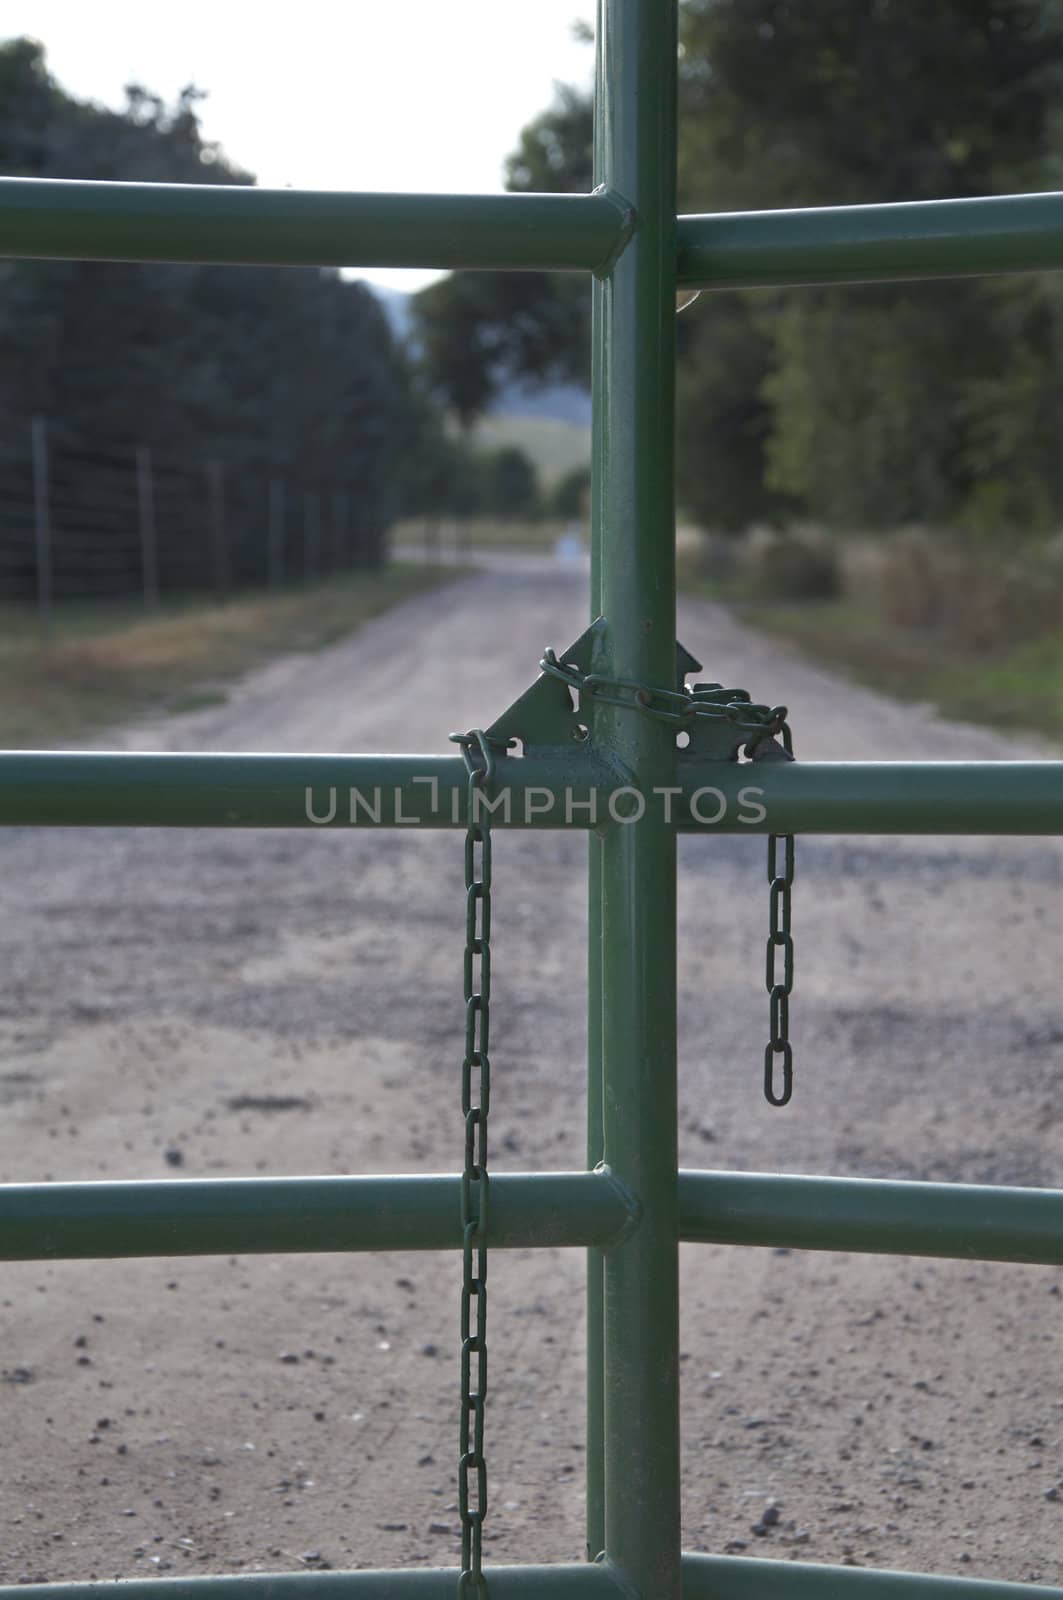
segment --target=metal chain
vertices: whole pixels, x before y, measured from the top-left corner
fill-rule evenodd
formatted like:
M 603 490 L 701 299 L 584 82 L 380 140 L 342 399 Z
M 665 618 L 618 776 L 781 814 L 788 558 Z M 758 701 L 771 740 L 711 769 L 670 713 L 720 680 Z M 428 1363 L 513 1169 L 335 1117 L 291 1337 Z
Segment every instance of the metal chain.
M 584 695 L 606 704 L 637 710 L 670 724 L 682 726 L 700 718 L 727 722 L 738 730 L 756 736 L 749 745 L 779 734 L 785 727 L 787 707 L 753 704 L 747 691 L 727 689 L 716 685 L 704 685 L 678 690 L 647 686 L 631 681 L 584 673 L 572 664 L 559 661 L 554 650 L 547 648 L 540 661 L 540 669 Z
M 688 724 L 698 718 L 726 721 L 739 731 L 752 735 L 745 745 L 745 753 L 755 760 L 770 757 L 792 759 L 793 751 L 786 707 L 753 704 L 747 692 L 709 685 L 671 690 L 582 672 L 572 664 L 560 661 L 553 650 L 545 650 L 539 668 L 582 694 L 607 704 L 638 710 L 671 724 Z M 791 1100 L 793 1083 L 792 1047 L 789 1037 L 789 999 L 793 988 L 794 950 L 791 928 L 791 899 L 795 856 L 793 835 L 768 835 L 769 918 L 766 980 L 770 1009 L 770 1035 L 764 1058 L 764 1095 L 771 1106 L 784 1106 Z M 776 1087 L 776 1060 L 782 1056 L 781 1087 Z M 778 848 L 781 841 L 784 847 L 783 872 L 778 869 Z M 782 751 L 767 744 L 781 736 Z M 779 951 L 783 952 L 781 978 L 778 969 Z
M 764 1057 L 764 1094 L 769 1104 L 777 1107 L 786 1105 L 791 1100 L 793 1084 L 792 1046 L 789 1037 L 789 999 L 792 992 L 794 973 L 794 948 L 791 927 L 791 898 L 795 867 L 794 835 L 772 835 L 768 839 L 769 922 L 766 959 L 766 986 L 769 994 L 770 1034 Z M 784 722 L 781 730 L 785 752 L 792 757 L 792 738 L 788 725 Z M 776 1090 L 775 1079 L 776 1059 L 782 1057 L 782 1087 Z M 784 847 L 782 872 L 779 871 L 778 848 L 781 840 Z M 780 950 L 782 954 L 781 981 L 778 967 Z
M 468 772 L 465 854 L 466 938 L 464 957 L 465 1044 L 462 1072 L 462 1107 L 465 1133 L 460 1205 L 463 1246 L 463 1276 L 461 1296 L 461 1395 L 458 1497 L 462 1535 L 462 1568 L 458 1583 L 458 1600 L 486 1600 L 488 1592 L 482 1569 L 482 1531 L 487 1508 L 487 1476 L 484 1443 L 485 1404 L 487 1388 L 487 1237 L 489 1202 L 487 1142 L 490 1089 L 489 1036 L 491 899 L 492 872 L 490 814 L 479 802 L 495 774 L 494 754 L 485 734 L 479 730 L 466 735 L 451 735 L 461 746 Z

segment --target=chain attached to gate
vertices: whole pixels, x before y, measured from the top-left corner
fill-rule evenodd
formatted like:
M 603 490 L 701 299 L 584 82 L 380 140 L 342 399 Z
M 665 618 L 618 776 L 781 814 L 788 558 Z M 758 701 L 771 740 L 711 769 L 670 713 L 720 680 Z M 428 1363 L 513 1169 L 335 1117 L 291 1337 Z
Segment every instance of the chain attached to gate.
M 450 736 L 461 746 L 468 773 L 465 852 L 466 938 L 464 957 L 465 1044 L 462 1072 L 462 1107 L 465 1133 L 461 1196 L 463 1271 L 461 1299 L 461 1397 L 458 1495 L 462 1543 L 462 1568 L 458 1583 L 458 1600 L 486 1600 L 488 1591 L 482 1568 L 482 1530 L 487 1508 L 487 1478 L 484 1445 L 485 1400 L 487 1388 L 486 1295 L 489 1188 L 487 1142 L 490 1089 L 489 1036 L 491 896 L 492 875 L 490 813 L 479 802 L 495 774 L 494 754 L 485 733 Z
M 753 761 L 794 759 L 786 706 L 753 705 L 747 692 L 709 684 L 670 690 L 584 672 L 570 662 L 563 661 L 548 647 L 540 662 L 540 670 L 590 699 L 619 708 L 635 710 L 670 724 L 689 727 L 697 718 L 729 723 L 737 732 L 752 736 L 740 748 Z M 791 927 L 791 895 L 794 876 L 795 850 L 793 835 L 768 835 L 769 931 L 767 943 L 766 984 L 769 997 L 769 1037 L 764 1056 L 764 1096 L 776 1108 L 790 1103 L 793 1087 L 793 1061 L 789 1030 L 789 1001 L 793 986 L 794 948 Z M 776 1086 L 776 1059 L 781 1056 L 781 1083 Z M 779 871 L 778 848 L 783 843 L 783 870 Z M 782 973 L 778 971 L 780 951 L 782 955 Z
M 770 1034 L 764 1057 L 764 1095 L 770 1105 L 778 1107 L 784 1106 L 791 1100 L 793 1085 L 792 1046 L 789 1037 L 789 999 L 792 992 L 794 972 L 794 947 L 791 928 L 791 897 L 795 866 L 795 836 L 771 834 L 768 839 L 769 929 L 766 954 L 766 985 L 769 996 Z M 784 715 L 780 730 L 785 753 L 792 758 L 792 736 Z M 776 1059 L 780 1055 L 782 1059 L 782 1085 L 776 1089 L 775 1078 Z M 779 872 L 778 851 L 780 841 L 783 846 L 783 871 Z M 780 950 L 782 954 L 782 972 L 780 977 L 778 963 Z
M 764 1094 L 770 1105 L 778 1107 L 786 1105 L 791 1098 L 793 1081 L 792 1046 L 789 1037 L 789 998 L 792 991 L 794 951 L 791 929 L 791 891 L 794 874 L 794 839 L 792 835 L 770 835 L 768 840 L 769 930 L 767 945 L 766 980 L 770 1009 L 770 1036 L 764 1054 Z M 776 1057 L 782 1055 L 782 1080 L 779 1089 L 775 1084 Z M 784 848 L 784 868 L 781 874 L 778 869 L 778 847 L 781 841 Z M 782 976 L 778 971 L 778 958 L 782 951 Z
M 751 734 L 750 751 L 756 742 L 779 734 L 785 727 L 786 708 L 754 704 L 744 690 L 725 690 L 718 685 L 699 685 L 694 688 L 668 689 L 643 685 L 631 680 L 609 678 L 602 675 L 583 672 L 571 663 L 560 660 L 554 650 L 546 648 L 540 661 L 540 670 L 578 692 L 583 697 L 623 709 L 632 709 L 681 728 L 701 719 L 728 723 L 741 733 Z

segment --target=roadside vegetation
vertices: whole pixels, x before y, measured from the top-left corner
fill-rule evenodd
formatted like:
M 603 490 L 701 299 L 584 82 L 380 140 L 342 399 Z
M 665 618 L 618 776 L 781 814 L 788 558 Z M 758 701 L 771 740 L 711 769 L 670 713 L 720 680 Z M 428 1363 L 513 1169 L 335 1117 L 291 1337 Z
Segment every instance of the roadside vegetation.
M 762 529 L 738 539 L 702 538 L 687 542 L 679 557 L 680 582 L 685 589 L 725 601 L 748 622 L 794 644 L 810 655 L 881 691 L 934 705 L 945 715 L 1007 729 L 1026 730 L 1063 740 L 1063 543 L 1031 540 L 1006 551 L 914 527 L 885 538 L 847 536 L 844 540 L 807 527 L 783 533 Z
M 147 712 L 178 712 L 224 702 L 228 684 L 245 672 L 285 652 L 319 650 L 356 630 L 361 624 L 423 588 L 450 581 L 460 570 L 396 563 L 378 572 L 334 576 L 329 582 L 281 592 L 249 592 L 223 606 L 204 604 L 200 597 L 167 603 L 152 615 L 135 605 L 75 603 L 56 606 L 48 638 L 42 637 L 36 618 L 14 605 L 0 608 L 0 746 L 10 748 L 46 747 L 84 739 L 104 725 Z

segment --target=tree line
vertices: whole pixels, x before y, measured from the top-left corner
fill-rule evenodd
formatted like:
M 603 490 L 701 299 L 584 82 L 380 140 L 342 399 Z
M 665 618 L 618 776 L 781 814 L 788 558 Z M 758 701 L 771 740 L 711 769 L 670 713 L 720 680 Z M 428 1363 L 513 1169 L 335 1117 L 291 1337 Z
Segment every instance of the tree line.
M 709 529 L 731 530 L 804 518 L 838 528 L 887 529 L 923 521 L 978 535 L 1052 530 L 1063 520 L 1063 290 L 1058 274 L 920 284 L 705 293 L 678 322 L 677 473 L 682 508 Z M 726 0 L 685 0 L 680 9 L 680 210 L 725 211 L 967 197 L 1062 188 L 1063 8 L 1059 0 Z M 588 381 L 589 295 L 583 281 L 558 274 L 455 274 L 416 297 L 418 335 L 435 391 L 468 420 L 478 415 L 508 378 Z M 586 191 L 593 185 L 590 97 L 567 88 L 523 132 L 506 170 L 512 190 Z
M 0 594 L 31 594 L 39 578 L 42 469 L 31 448 L 34 426 L 47 425 L 50 545 L 58 593 L 96 593 L 105 568 L 108 594 L 143 586 L 136 461 L 153 461 L 159 569 L 182 588 L 217 587 L 217 514 L 203 483 L 224 482 L 226 569 L 234 583 L 262 582 L 276 544 L 276 484 L 283 484 L 288 573 L 315 565 L 303 552 L 343 550 L 355 564 L 377 564 L 391 523 L 402 514 L 524 512 L 540 495 L 529 462 L 511 453 L 478 453 L 462 441 L 370 288 L 331 269 L 0 260 Z M 0 43 L 0 169 L 6 176 L 242 185 L 255 181 L 200 131 L 198 89 L 187 88 L 172 106 L 133 84 L 120 111 L 79 102 L 52 79 L 42 44 L 26 38 Z

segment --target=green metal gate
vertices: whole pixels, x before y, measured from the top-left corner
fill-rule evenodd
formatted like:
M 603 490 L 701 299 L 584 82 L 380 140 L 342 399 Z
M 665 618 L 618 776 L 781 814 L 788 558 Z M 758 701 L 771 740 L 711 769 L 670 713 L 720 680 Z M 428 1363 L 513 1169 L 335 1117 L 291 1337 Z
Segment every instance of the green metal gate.
M 676 0 L 599 0 L 595 151 L 597 187 L 590 196 L 391 196 L 26 180 L 0 181 L 0 255 L 115 260 L 560 269 L 594 274 L 593 625 L 497 723 L 450 756 L 0 755 L 0 824 L 267 827 L 467 826 L 469 1028 L 465 1062 L 466 1172 L 452 1177 L 323 1178 L 26 1185 L 0 1187 L 0 1259 L 419 1249 L 465 1251 L 461 1498 L 469 1569 L 150 1580 L 171 1594 L 277 1600 L 469 1594 L 705 1600 L 1019 1595 L 1018 1585 L 680 1553 L 677 1246 L 681 1240 L 1063 1264 L 1063 1192 L 676 1170 L 676 831 L 1063 834 L 1063 764 L 737 764 L 735 732 L 777 732 L 777 722 L 719 691 L 684 692 L 690 659 L 676 649 L 672 465 L 674 327 L 676 287 L 826 284 L 1063 267 L 1063 195 L 675 218 Z M 513 826 L 582 827 L 589 835 L 590 922 L 588 1171 L 485 1176 L 490 831 Z M 481 1578 L 484 1246 L 578 1245 L 588 1249 L 588 1564 L 492 1568 Z M 5 1588 L 4 1595 L 87 1600 L 99 1584 Z M 147 1582 L 119 1586 L 139 1600 Z M 677 717 L 690 742 L 677 749 Z

